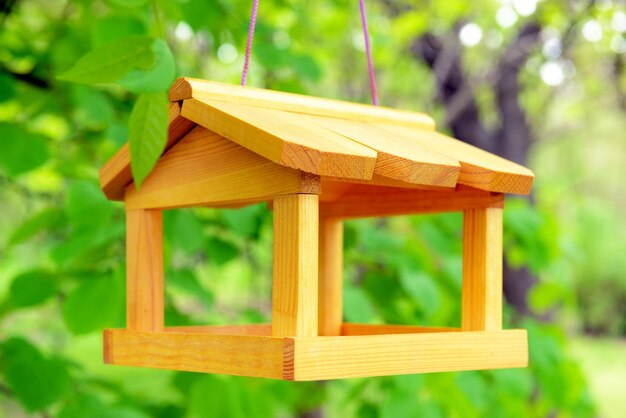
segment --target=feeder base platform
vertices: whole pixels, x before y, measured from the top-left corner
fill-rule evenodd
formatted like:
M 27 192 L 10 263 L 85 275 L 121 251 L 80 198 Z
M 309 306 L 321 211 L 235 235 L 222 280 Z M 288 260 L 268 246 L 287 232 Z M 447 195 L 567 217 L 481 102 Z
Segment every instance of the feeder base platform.
M 528 364 L 527 332 L 523 330 L 465 331 L 453 328 L 431 328 L 407 326 L 353 324 L 347 323 L 342 326 L 342 336 L 292 337 L 271 337 L 271 325 L 203 326 L 168 327 L 162 332 L 145 332 L 116 329 L 104 330 L 104 361 L 109 364 L 258 377 L 303 381 L 436 372 L 524 367 Z

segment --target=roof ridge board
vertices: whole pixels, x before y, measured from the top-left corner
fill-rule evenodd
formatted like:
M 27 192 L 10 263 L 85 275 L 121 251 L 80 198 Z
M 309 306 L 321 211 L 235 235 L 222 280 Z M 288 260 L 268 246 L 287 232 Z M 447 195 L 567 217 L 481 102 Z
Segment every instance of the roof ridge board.
M 192 98 L 231 102 L 253 106 L 277 109 L 295 113 L 302 113 L 356 120 L 384 122 L 435 130 L 435 121 L 427 114 L 365 104 L 277 91 L 242 86 L 191 78 L 180 78 L 175 81 L 170 90 L 169 101 L 178 101 Z

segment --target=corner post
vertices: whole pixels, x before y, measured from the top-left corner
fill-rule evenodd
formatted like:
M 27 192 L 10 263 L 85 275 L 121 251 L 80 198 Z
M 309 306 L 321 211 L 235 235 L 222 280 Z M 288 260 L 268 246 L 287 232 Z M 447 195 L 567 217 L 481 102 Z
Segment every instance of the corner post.
M 159 331 L 164 329 L 164 296 L 162 210 L 127 210 L 126 228 L 127 240 L 126 245 L 127 267 L 126 283 L 127 289 L 127 329 L 135 331 Z
M 340 336 L 343 322 L 342 294 L 343 276 L 343 219 L 322 217 L 321 216 L 319 230 L 319 283 L 318 306 L 318 329 L 319 335 L 328 336 Z
M 499 207 L 491 207 L 465 210 L 463 221 L 463 271 L 462 294 L 462 331 L 479 331 L 498 330 L 502 329 L 502 247 L 503 243 L 502 234 L 503 225 L 502 220 L 503 209 Z
M 274 214 L 273 273 L 272 294 L 272 335 L 281 337 L 296 336 L 316 336 L 318 332 L 318 242 L 319 200 L 317 194 L 291 194 L 276 197 L 273 202 Z

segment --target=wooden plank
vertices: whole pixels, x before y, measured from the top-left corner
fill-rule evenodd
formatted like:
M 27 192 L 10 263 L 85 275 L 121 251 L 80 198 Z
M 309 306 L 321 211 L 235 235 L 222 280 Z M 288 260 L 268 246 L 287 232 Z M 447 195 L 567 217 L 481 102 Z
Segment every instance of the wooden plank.
M 414 184 L 450 187 L 456 186 L 460 168 L 459 162 L 443 155 L 404 140 L 380 130 L 372 130 L 370 126 L 362 122 L 338 119 L 329 117 L 309 116 L 302 116 L 302 118 L 375 150 L 378 152 L 374 173 L 390 178 Z
M 155 332 L 134 332 L 123 330 L 104 330 L 104 362 L 110 364 L 210 373 L 220 373 L 243 376 L 283 378 L 283 363 L 284 339 L 258 336 L 224 335 L 215 335 L 199 333 Z
M 293 338 L 294 342 L 293 357 L 290 352 L 286 352 L 284 379 L 301 381 L 332 379 L 434 372 L 524 367 L 528 364 L 527 335 L 526 330 L 508 330 L 487 332 L 445 332 L 418 334 L 354 336 L 312 338 Z
M 299 194 L 280 196 L 274 199 L 274 232 L 273 255 L 272 312 L 272 336 L 316 336 L 318 331 L 318 284 L 318 195 Z
M 343 316 L 342 288 L 343 282 L 343 222 L 339 218 L 320 218 L 319 233 L 319 276 L 318 307 L 318 335 L 329 336 L 341 335 Z
M 371 179 L 366 180 L 352 179 L 348 179 L 328 176 L 322 177 L 322 184 L 327 183 L 332 187 L 340 183 L 344 184 L 348 186 L 352 184 L 363 184 L 375 186 L 383 186 L 403 188 L 427 190 L 434 190 L 447 191 L 454 190 L 455 187 L 419 185 L 390 178 L 374 173 Z
M 498 330 L 502 328 L 502 247 L 503 243 L 502 234 L 502 208 L 479 208 L 464 211 L 463 232 L 463 274 L 462 297 L 462 329 L 469 331 Z
M 132 210 L 126 212 L 126 260 L 127 264 L 126 291 L 127 304 L 126 313 L 128 329 L 140 331 L 158 331 L 164 328 L 164 293 L 162 212 L 158 210 Z
M 174 326 L 166 327 L 164 331 L 167 332 L 192 333 L 201 333 L 215 335 L 241 335 L 264 336 L 271 336 L 271 324 L 248 324 L 244 325 L 205 325 L 183 326 Z
M 416 326 L 408 325 L 388 325 L 370 324 L 348 323 L 343 323 L 342 328 L 341 335 L 348 336 L 355 336 L 397 334 L 431 333 L 444 332 L 460 332 L 461 330 L 457 328 L 435 327 Z
M 364 179 L 371 179 L 376 161 L 376 151 L 327 130 L 287 112 L 203 99 L 190 99 L 183 102 L 182 115 L 187 118 L 278 164 L 315 174 Z
M 529 169 L 466 143 L 430 130 L 409 128 L 401 126 L 388 124 L 371 124 L 373 129 L 386 131 L 395 135 L 411 144 L 415 144 L 447 156 L 460 162 L 460 172 L 457 183 L 484 190 L 505 193 L 529 194 L 535 176 Z
M 101 187 L 105 195 L 112 200 L 123 200 L 125 187 L 132 182 L 132 176 L 130 164 L 130 153 L 128 144 L 126 144 L 101 168 L 99 177 Z M 169 120 L 168 137 L 164 152 L 171 148 L 175 143 L 196 125 L 184 117 L 180 116 L 180 103 L 169 103 Z
M 367 121 L 389 122 L 428 129 L 434 129 L 435 124 L 431 117 L 422 113 L 403 111 L 388 108 L 335 100 L 239 86 L 189 78 L 179 78 L 172 86 L 169 97 L 170 101 L 175 101 L 193 98 L 214 100 L 286 111 L 354 120 Z
M 319 178 L 296 170 L 278 165 L 216 134 L 198 126 L 162 157 L 138 191 L 133 184 L 128 187 L 126 193 L 126 207 L 130 209 L 145 208 L 168 208 L 203 205 L 208 206 L 220 206 L 263 201 L 277 195 L 304 192 L 319 193 Z
M 323 185 L 320 207 L 320 214 L 325 217 L 336 217 L 341 219 L 428 213 L 459 211 L 470 208 L 485 207 L 502 207 L 504 203 L 504 195 L 497 193 L 492 193 L 465 187 L 460 187 L 454 191 L 415 190 L 353 184 L 347 191 L 332 201 L 325 200 Z

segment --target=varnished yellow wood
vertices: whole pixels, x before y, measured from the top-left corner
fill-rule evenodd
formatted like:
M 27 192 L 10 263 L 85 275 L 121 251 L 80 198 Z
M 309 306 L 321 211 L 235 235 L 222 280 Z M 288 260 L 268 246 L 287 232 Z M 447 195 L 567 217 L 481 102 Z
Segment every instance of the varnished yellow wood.
M 272 336 L 271 328 L 271 324 L 248 324 L 246 325 L 204 325 L 182 326 L 171 326 L 165 328 L 165 332 L 194 333 L 199 333 L 217 335 L 241 335 L 264 336 Z
M 525 330 L 508 330 L 485 332 L 443 332 L 408 334 L 354 336 L 307 338 L 295 338 L 293 358 L 285 357 L 284 378 L 288 380 L 321 380 L 373 376 L 380 376 L 416 373 L 525 367 L 528 361 L 527 342 L 527 334 Z
M 341 329 L 341 335 L 347 336 L 372 335 L 399 334 L 433 333 L 444 332 L 457 332 L 461 330 L 454 328 L 436 327 L 415 326 L 407 325 L 387 325 L 371 324 L 349 323 L 343 323 Z
M 382 176 L 375 173 L 370 180 L 349 179 L 325 176 L 321 178 L 323 183 L 325 182 L 340 183 L 347 185 L 356 184 L 361 184 L 373 186 L 382 186 L 402 188 L 428 190 L 438 190 L 442 191 L 455 189 L 456 185 L 450 187 L 446 186 L 436 186 L 410 183 Z
M 162 212 L 158 210 L 132 210 L 126 212 L 127 237 L 126 246 L 126 256 L 127 270 L 126 281 L 127 289 L 126 293 L 127 301 L 127 329 L 141 331 L 158 331 L 163 329 L 164 323 L 164 298 Z
M 377 155 L 376 151 L 318 126 L 289 113 L 274 110 L 204 99 L 190 99 L 183 102 L 182 112 L 183 116 L 278 164 L 318 175 L 323 175 L 362 179 L 370 179 L 373 174 Z
M 148 208 L 167 208 L 204 205 L 220 206 L 268 200 L 275 195 L 304 192 L 313 193 L 319 192 L 319 178 L 274 163 L 198 125 L 161 158 L 151 173 L 145 180 L 138 191 L 133 184 L 129 186 L 126 193 L 126 205 L 127 209 Z
M 435 328 L 430 330 L 416 327 L 416 333 L 402 333 L 398 326 L 383 326 L 396 334 L 380 335 L 374 325 L 368 330 L 366 325 L 351 324 L 364 335 L 312 337 L 276 337 L 252 335 L 217 335 L 210 332 L 204 333 L 192 328 L 188 331 L 172 329 L 162 332 L 144 332 L 121 330 L 105 330 L 104 335 L 104 357 L 106 363 L 111 364 L 247 376 L 294 380 L 323 380 L 344 378 L 430 372 L 491 369 L 526 366 L 528 361 L 526 330 L 487 331 L 471 332 L 447 331 Z
M 385 177 L 420 185 L 430 185 L 448 187 L 452 187 L 456 185 L 460 169 L 460 163 L 442 154 L 398 138 L 396 135 L 374 130 L 370 126 L 363 122 L 346 120 L 329 117 L 323 117 L 303 115 L 300 118 L 317 124 L 338 134 L 376 150 L 378 154 L 374 171 L 375 173 Z
M 125 187 L 132 182 L 132 177 L 130 163 L 130 151 L 127 143 L 101 168 L 99 178 L 102 189 L 105 195 L 112 200 L 123 200 Z M 180 116 L 180 103 L 169 103 L 169 118 L 168 139 L 165 147 L 165 151 L 172 147 L 178 140 L 191 130 L 195 124 L 187 119 Z
M 326 190 L 332 187 L 329 183 L 323 183 L 320 207 L 320 214 L 327 217 L 350 218 L 355 218 L 444 212 L 459 211 L 470 208 L 487 207 L 503 207 L 504 195 L 465 187 L 452 191 L 416 190 L 354 184 L 338 193 L 332 193 L 333 200 L 328 200 L 324 194 Z
M 460 162 L 460 171 L 457 183 L 484 190 L 506 193 L 528 194 L 533 183 L 534 175 L 529 169 L 466 143 L 436 132 L 429 130 L 407 127 L 389 124 L 371 124 L 372 129 L 394 134 L 409 144 L 414 144 L 443 154 Z
M 172 86 L 169 97 L 171 101 L 183 100 L 193 98 L 215 100 L 279 110 L 316 115 L 333 117 L 351 120 L 389 122 L 430 129 L 434 129 L 434 120 L 429 116 L 421 113 L 401 111 L 380 106 L 376 107 L 368 105 L 300 95 L 221 83 L 190 78 L 179 78 Z
M 283 339 L 260 336 L 240 335 L 216 335 L 203 333 L 165 332 L 134 332 L 122 330 L 105 330 L 104 335 L 104 359 L 106 363 L 111 364 L 211 373 L 222 373 L 234 375 L 258 377 L 266 377 L 279 379 L 283 377 L 283 355 L 285 342 Z
M 342 288 L 343 282 L 343 224 L 342 219 L 321 217 L 319 227 L 319 280 L 318 303 L 318 335 L 329 336 L 341 335 L 343 316 Z
M 275 197 L 274 203 L 273 283 L 272 288 L 272 336 L 315 336 L 318 331 L 318 284 L 318 195 L 297 194 Z
M 468 331 L 499 330 L 502 326 L 502 208 L 479 208 L 464 211 L 463 232 L 463 273 L 462 296 L 462 329 Z

